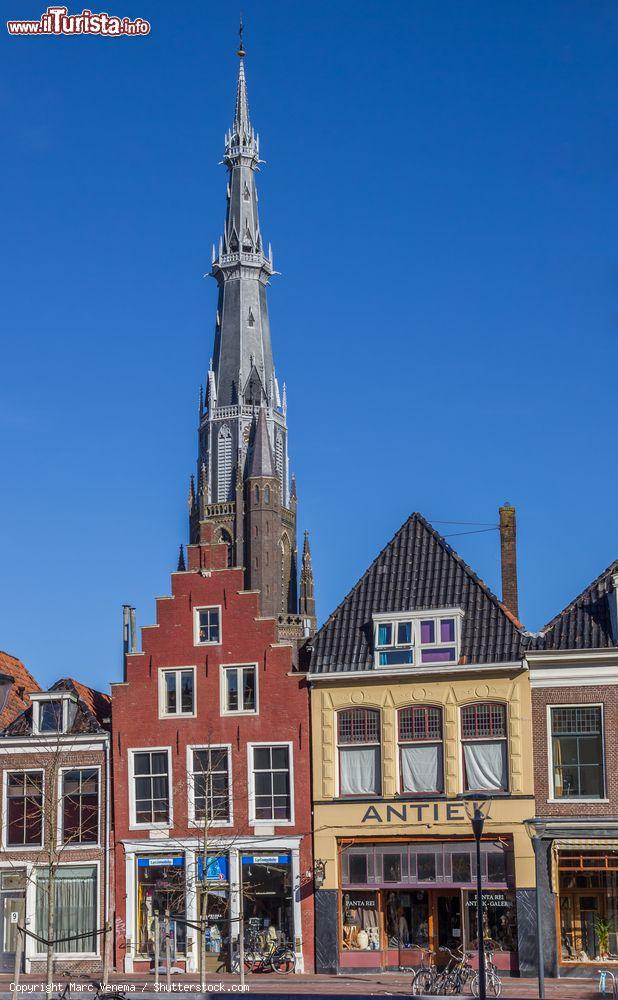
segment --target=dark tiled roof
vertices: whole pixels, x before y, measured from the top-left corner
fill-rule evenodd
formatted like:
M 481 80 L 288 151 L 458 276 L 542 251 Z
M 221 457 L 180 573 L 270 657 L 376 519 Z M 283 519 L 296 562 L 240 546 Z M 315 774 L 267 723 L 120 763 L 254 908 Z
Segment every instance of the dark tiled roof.
M 12 679 L 11 685 L 6 702 L 0 712 L 0 731 L 8 725 L 30 705 L 29 695 L 34 692 L 40 691 L 39 685 L 21 661 L 6 652 L 0 651 L 0 673 Z
M 373 669 L 372 614 L 460 606 L 464 612 L 460 662 L 470 664 L 513 662 L 521 659 L 525 639 L 521 625 L 462 559 L 419 513 L 413 513 L 314 637 L 310 669 L 312 674 Z
M 70 734 L 79 734 L 96 733 L 110 728 L 110 723 L 104 720 L 109 720 L 111 713 L 111 700 L 109 696 L 90 688 L 70 678 L 63 678 L 50 687 L 48 691 L 70 691 L 78 697 L 77 710 L 70 729 Z M 5 727 L 3 735 L 12 737 L 17 736 L 28 736 L 32 734 L 32 708 L 31 706 Z
M 612 575 L 618 573 L 618 559 L 606 569 L 577 597 L 542 629 L 534 644 L 535 649 L 556 650 L 566 649 L 581 650 L 614 647 L 618 644 L 616 635 L 612 628 L 612 613 L 611 608 L 616 598 L 612 586 Z

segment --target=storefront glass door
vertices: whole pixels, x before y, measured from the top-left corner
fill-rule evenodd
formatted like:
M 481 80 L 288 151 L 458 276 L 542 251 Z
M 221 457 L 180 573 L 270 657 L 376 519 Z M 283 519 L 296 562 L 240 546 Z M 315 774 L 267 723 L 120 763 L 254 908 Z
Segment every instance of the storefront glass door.
M 434 935 L 434 945 L 438 948 L 447 947 L 452 950 L 456 950 L 462 943 L 461 918 L 461 896 L 460 892 L 454 893 L 436 892 L 435 904 L 436 931 Z M 438 953 L 437 957 L 439 962 L 448 961 L 449 957 L 446 953 Z

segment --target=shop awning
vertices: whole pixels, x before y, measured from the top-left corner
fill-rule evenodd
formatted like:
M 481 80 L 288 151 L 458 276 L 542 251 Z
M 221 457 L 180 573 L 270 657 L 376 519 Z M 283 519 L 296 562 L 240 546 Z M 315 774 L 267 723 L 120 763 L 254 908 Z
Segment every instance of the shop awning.
M 618 852 L 618 838 L 558 838 L 553 840 L 551 850 L 551 887 L 553 892 L 557 892 L 559 884 L 558 874 L 559 870 L 559 854 L 567 852 L 579 852 L 583 853 L 594 852 Z M 570 870 L 578 870 L 574 868 Z

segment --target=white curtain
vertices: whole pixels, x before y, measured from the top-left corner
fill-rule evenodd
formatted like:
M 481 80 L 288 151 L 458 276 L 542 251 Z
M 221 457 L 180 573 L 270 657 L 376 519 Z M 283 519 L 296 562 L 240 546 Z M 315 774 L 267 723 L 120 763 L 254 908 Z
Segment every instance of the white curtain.
M 464 754 L 467 788 L 471 790 L 485 790 L 494 791 L 507 790 L 507 771 L 506 740 L 486 741 L 476 743 L 464 742 Z
M 57 869 L 55 875 L 55 907 L 54 938 L 58 939 L 80 934 L 88 935 L 71 941 L 59 942 L 55 948 L 56 953 L 75 952 L 96 952 L 96 938 L 90 934 L 97 929 L 96 902 L 96 869 L 92 867 L 67 867 Z M 47 938 L 47 902 L 49 890 L 48 871 L 46 869 L 37 873 L 37 932 L 41 937 Z M 45 946 L 39 942 L 37 946 L 39 951 L 45 951 Z
M 403 791 L 418 793 L 441 792 L 443 788 L 442 745 L 424 745 L 405 745 L 401 747 L 401 766 Z
M 340 749 L 340 795 L 380 794 L 380 752 L 378 747 L 352 747 Z

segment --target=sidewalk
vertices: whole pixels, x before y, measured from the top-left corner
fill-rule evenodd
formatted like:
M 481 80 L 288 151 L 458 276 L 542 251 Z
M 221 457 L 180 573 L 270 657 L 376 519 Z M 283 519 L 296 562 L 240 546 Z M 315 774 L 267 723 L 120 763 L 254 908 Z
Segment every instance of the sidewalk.
M 401 973 L 386 973 L 371 975 L 326 976 L 322 975 L 297 975 L 282 977 L 270 974 L 246 974 L 245 981 L 248 989 L 240 995 L 247 996 L 305 997 L 310 994 L 316 997 L 341 996 L 357 997 L 376 996 L 410 996 L 411 975 Z M 221 974 L 207 977 L 207 993 L 200 993 L 197 976 L 173 975 L 171 993 L 176 996 L 180 994 L 198 997 L 224 993 L 241 994 L 239 975 Z M 546 1000 L 591 1000 L 598 997 L 598 977 L 591 979 L 546 980 Z M 160 986 L 155 990 L 154 978 L 135 975 L 110 975 L 108 990 L 123 990 L 129 999 L 134 996 L 159 998 L 167 993 L 165 977 L 161 977 Z M 537 980 L 504 978 L 502 996 L 511 1000 L 536 1000 L 538 993 Z M 22 976 L 20 980 L 20 993 L 22 997 L 44 995 L 44 988 L 40 977 Z M 96 977 L 72 977 L 72 997 L 89 997 L 89 982 L 95 987 L 99 982 Z M 0 999 L 9 998 L 12 976 L 0 973 Z

